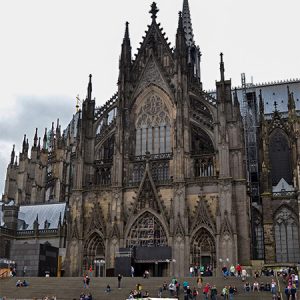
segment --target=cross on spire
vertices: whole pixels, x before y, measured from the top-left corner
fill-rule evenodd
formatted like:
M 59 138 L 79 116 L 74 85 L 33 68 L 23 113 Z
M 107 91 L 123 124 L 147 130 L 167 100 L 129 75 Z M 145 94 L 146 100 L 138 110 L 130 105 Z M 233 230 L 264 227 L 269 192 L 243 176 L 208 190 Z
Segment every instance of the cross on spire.
M 151 10 L 148 12 L 151 13 L 151 17 L 153 20 L 154 22 L 155 18 L 156 20 L 157 14 L 159 10 L 157 7 L 156 3 L 154 1 L 151 5 Z

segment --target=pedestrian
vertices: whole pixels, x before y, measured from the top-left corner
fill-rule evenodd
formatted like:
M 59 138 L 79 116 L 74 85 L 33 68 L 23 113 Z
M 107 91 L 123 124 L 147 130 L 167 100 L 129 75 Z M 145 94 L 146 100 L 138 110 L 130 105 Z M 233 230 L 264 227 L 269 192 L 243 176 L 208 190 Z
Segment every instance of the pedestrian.
M 23 269 L 23 277 L 25 277 L 26 276 L 27 266 L 24 266 Z
M 91 264 L 89 269 L 90 277 L 92 277 L 92 273 L 93 271 L 92 266 Z
M 121 283 L 122 275 L 120 274 L 119 273 L 117 278 L 118 280 L 118 289 L 122 288 L 121 287 Z
M 87 274 L 86 276 L 86 287 L 89 288 L 90 280 L 90 278 Z
M 192 266 L 190 266 L 190 271 L 189 269 L 190 273 L 190 277 L 193 277 L 194 273 L 194 267 Z
M 197 279 L 197 284 L 198 288 L 202 288 L 202 285 L 203 281 L 202 277 L 198 276 Z
M 198 295 L 198 292 L 196 288 L 197 287 L 193 287 L 192 294 L 192 299 L 195 300 L 196 300 Z
M 131 266 L 131 277 L 133 278 L 134 277 L 134 273 L 135 271 L 133 266 Z
M 159 287 L 158 293 L 158 297 L 161 298 L 162 298 L 162 296 L 163 288 L 161 287 Z
M 206 299 L 204 300 L 208 299 L 208 297 L 210 290 L 210 286 L 207 282 L 203 289 L 203 299 Z
M 237 264 L 236 269 L 237 272 L 239 277 L 241 276 L 241 272 L 242 268 L 241 268 L 240 264 Z
M 233 300 L 234 298 L 234 291 L 235 293 L 234 287 L 230 285 L 228 291 L 229 296 L 229 300 Z
M 217 289 L 215 285 L 213 285 L 211 289 L 211 300 L 216 300 L 217 298 Z
M 83 282 L 84 286 L 84 290 L 87 286 L 86 283 L 86 276 L 88 275 L 84 275 Z

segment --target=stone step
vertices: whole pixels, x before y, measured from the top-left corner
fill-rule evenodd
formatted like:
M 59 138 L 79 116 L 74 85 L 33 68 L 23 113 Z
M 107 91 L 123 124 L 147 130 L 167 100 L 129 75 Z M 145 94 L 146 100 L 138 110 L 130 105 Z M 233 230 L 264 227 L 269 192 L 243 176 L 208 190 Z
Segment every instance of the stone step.
M 80 292 L 84 291 L 83 286 L 83 278 L 77 277 L 64 277 L 60 278 L 52 277 L 48 278 L 42 277 L 30 277 L 25 280 L 29 282 L 30 286 L 25 288 L 25 287 L 18 288 L 14 285 L 18 279 L 22 280 L 24 278 L 18 278 L 2 279 L 0 282 L 0 296 L 5 296 L 16 299 L 27 299 L 40 298 L 47 295 L 50 296 L 56 295 L 57 299 L 79 299 Z M 141 278 L 134 278 L 126 277 L 122 278 L 121 289 L 117 289 L 117 278 L 111 277 L 105 278 L 91 278 L 90 288 L 85 290 L 91 292 L 93 296 L 93 299 L 113 300 L 126 299 L 132 289 L 135 289 L 136 284 L 139 283 L 143 286 L 143 291 L 148 290 L 151 297 L 156 297 L 160 286 L 165 280 L 168 284 L 170 282 L 170 278 L 155 277 L 147 279 Z M 223 278 L 213 277 L 204 277 L 204 284 L 208 283 L 216 285 L 220 294 L 222 288 L 226 285 L 234 285 L 238 288 L 238 293 L 234 299 L 253 299 L 254 295 L 256 299 L 270 299 L 270 292 L 257 292 L 245 293 L 243 290 L 243 284 L 240 278 L 234 278 L 230 277 L 225 280 Z M 186 279 L 191 287 L 196 286 L 196 278 L 192 278 L 180 278 L 178 282 L 182 283 Z M 259 282 L 271 282 L 271 277 L 259 278 Z M 104 291 L 108 283 L 112 287 L 112 292 L 108 294 Z M 165 291 L 163 295 L 165 297 L 169 297 L 169 292 Z M 250 283 L 254 281 L 254 278 L 249 278 Z M 183 294 L 181 290 L 180 299 L 183 299 Z M 199 288 L 199 293 L 201 296 L 202 292 Z

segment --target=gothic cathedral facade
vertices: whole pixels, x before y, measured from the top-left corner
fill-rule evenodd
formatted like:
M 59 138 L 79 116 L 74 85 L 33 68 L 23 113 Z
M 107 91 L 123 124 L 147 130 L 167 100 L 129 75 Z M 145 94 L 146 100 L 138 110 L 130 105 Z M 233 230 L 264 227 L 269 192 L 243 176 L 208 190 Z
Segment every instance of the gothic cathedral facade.
M 232 93 L 231 80 L 225 80 L 223 54 L 220 55 L 220 81 L 216 82 L 216 99 L 203 90 L 200 73 L 201 51 L 194 41 L 188 1 L 184 0 L 183 9 L 179 16 L 175 48 L 171 48 L 157 19 L 158 8 L 154 2 L 150 8 L 151 22 L 134 61 L 132 57 L 128 23 L 127 22 L 121 50 L 117 93 L 101 107 L 96 107 L 92 94 L 92 79 L 90 74 L 86 99 L 66 130 L 62 134 L 59 125 L 46 133 L 41 145 L 36 133 L 30 159 L 28 156 L 28 140 L 24 139 L 20 161 L 15 163 L 14 149 L 7 173 L 4 201 L 14 200 L 17 205 L 58 202 L 67 202 L 66 216 L 63 221 L 66 229 L 66 242 L 63 265 L 67 276 L 78 276 L 98 261 L 105 263 L 106 270 L 115 270 L 118 258 L 125 250 L 132 253 L 135 265 L 147 264 L 150 269 L 157 264 L 160 274 L 182 276 L 187 275 L 190 265 L 205 265 L 214 270 L 222 267 L 224 263 L 249 265 L 251 255 L 250 214 L 251 208 L 246 176 L 244 132 L 239 102 L 236 93 Z
M 188 3 L 184 1 L 183 12 L 179 14 L 175 49 L 171 49 L 156 19 L 158 10 L 154 2 L 151 7 L 151 22 L 136 57 L 132 60 L 128 23 L 122 45 L 119 68 L 118 91 L 102 108 L 96 109 L 92 94 L 91 76 L 88 88 L 88 94 L 82 108 L 78 134 L 71 153 L 72 190 L 69 200 L 68 246 L 65 262 L 69 275 L 78 275 L 98 258 L 105 260 L 107 269 L 113 268 L 120 249 L 143 249 L 148 263 L 163 263 L 170 260 L 150 256 L 154 249 L 171 249 L 170 259 L 173 263 L 162 265 L 162 274 L 186 275 L 190 265 L 209 265 L 213 268 L 219 267 L 222 262 L 250 264 L 250 245 L 249 198 L 247 194 L 246 170 L 244 166 L 245 154 L 242 122 L 239 104 L 236 98 L 232 97 L 230 80 L 225 80 L 223 55 L 220 64 L 221 80 L 216 83 L 217 99 L 213 98 L 202 89 L 200 74 L 200 50 L 194 43 Z

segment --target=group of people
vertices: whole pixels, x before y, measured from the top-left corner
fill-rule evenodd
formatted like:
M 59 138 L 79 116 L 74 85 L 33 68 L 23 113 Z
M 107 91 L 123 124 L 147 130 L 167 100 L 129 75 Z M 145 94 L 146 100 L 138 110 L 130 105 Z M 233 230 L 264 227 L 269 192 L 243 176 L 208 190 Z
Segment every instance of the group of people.
M 145 291 L 144 292 L 142 286 L 139 282 L 136 286 L 136 288 L 130 292 L 128 299 L 137 299 L 148 298 L 149 296 L 149 292 L 147 290 Z
M 293 272 L 288 272 L 284 277 L 284 279 L 286 282 L 287 283 L 284 291 L 287 300 L 293 300 L 297 299 L 297 289 L 299 286 L 299 279 L 298 274 L 297 274 Z
M 191 265 L 189 269 L 190 277 L 205 276 L 212 276 L 212 266 L 210 265 L 205 266 L 203 265 L 197 265 L 193 266 Z
M 228 276 L 242 277 L 242 281 L 245 281 L 247 276 L 247 272 L 245 268 L 241 268 L 243 267 L 239 264 L 238 264 L 235 266 L 232 264 L 228 269 L 226 265 L 225 264 L 222 268 L 222 273 L 225 280 Z

